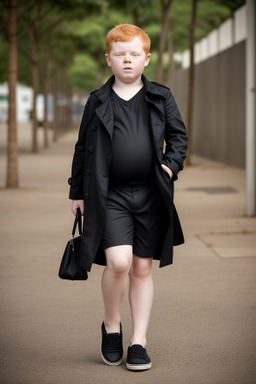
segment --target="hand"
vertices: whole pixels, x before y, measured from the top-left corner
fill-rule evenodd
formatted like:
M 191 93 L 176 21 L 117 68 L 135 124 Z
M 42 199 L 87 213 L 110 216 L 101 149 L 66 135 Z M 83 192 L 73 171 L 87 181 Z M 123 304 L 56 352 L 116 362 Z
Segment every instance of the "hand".
M 162 167 L 165 172 L 169 175 L 170 179 L 172 179 L 173 175 L 173 174 L 172 170 L 165 165 L 163 164 L 161 164 Z
M 84 215 L 84 201 L 82 200 L 72 200 L 71 210 L 74 215 L 76 215 L 76 212 L 78 208 L 80 208 L 81 214 Z

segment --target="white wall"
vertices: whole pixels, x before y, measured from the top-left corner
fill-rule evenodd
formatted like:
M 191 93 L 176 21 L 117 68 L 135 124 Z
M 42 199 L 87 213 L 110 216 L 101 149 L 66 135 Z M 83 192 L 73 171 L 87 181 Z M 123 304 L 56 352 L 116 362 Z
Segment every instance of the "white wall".
M 26 123 L 30 122 L 31 118 L 32 105 L 33 101 L 33 88 L 25 86 L 21 84 L 16 84 L 16 98 L 17 114 L 16 118 L 18 123 Z M 8 83 L 4 83 L 0 85 L 0 122 L 8 122 L 8 96 L 9 92 L 8 87 Z M 43 121 L 44 115 L 44 95 L 37 95 L 37 115 L 38 121 Z M 48 119 L 52 122 L 52 107 L 51 105 L 52 101 L 50 97 L 48 97 L 48 108 L 49 112 Z
M 6 122 L 8 117 L 8 90 L 7 83 L 5 83 L 0 85 L 0 122 Z
M 195 44 L 195 62 L 196 64 L 229 48 L 235 44 L 239 43 L 247 38 L 246 11 L 246 4 L 237 10 L 234 14 L 233 18 L 228 19 L 216 29 L 214 30 L 207 36 Z M 181 54 L 181 60 L 182 68 L 186 69 L 189 67 L 190 59 L 190 54 L 188 49 Z
M 16 92 L 17 112 L 17 122 L 22 123 L 29 122 L 30 120 L 30 115 L 32 108 L 33 96 L 33 92 L 32 88 L 24 86 L 19 84 L 16 88 Z
M 246 12 L 246 6 L 243 6 L 237 10 L 234 16 L 234 43 L 238 43 L 246 39 L 247 35 L 247 31 Z

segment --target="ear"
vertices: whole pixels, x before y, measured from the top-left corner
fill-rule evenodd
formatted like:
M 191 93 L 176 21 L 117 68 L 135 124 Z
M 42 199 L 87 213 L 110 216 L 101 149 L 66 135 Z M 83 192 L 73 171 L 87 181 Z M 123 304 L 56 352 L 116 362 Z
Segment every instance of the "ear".
M 150 61 L 151 56 L 150 52 L 146 57 L 145 62 L 145 67 L 147 67 Z
M 105 56 L 108 66 L 111 67 L 111 65 L 110 58 L 108 53 L 106 53 Z

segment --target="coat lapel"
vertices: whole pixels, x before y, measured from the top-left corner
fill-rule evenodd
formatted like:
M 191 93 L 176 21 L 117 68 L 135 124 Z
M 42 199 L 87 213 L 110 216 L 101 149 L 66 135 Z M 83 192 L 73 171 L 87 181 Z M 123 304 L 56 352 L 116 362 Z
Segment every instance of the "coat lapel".
M 96 112 L 104 127 L 105 127 L 109 134 L 112 141 L 113 131 L 113 125 L 114 127 L 113 118 L 113 114 L 111 101 L 112 100 L 108 99 L 96 109 Z
M 153 83 L 149 82 L 143 74 L 143 81 L 145 85 L 145 96 L 147 101 L 149 105 L 150 117 L 151 127 L 152 131 L 153 143 L 158 158 L 161 163 L 162 158 L 163 142 L 164 138 L 165 126 L 165 117 L 164 104 L 163 102 L 165 98 L 159 91 L 157 87 Z
M 96 90 L 95 94 L 99 99 L 101 102 L 101 104 L 95 111 L 103 125 L 106 129 L 110 136 L 110 137 L 112 141 L 113 131 L 113 112 L 111 100 L 110 98 L 112 89 L 112 85 L 114 81 L 114 76 L 111 76 L 109 80 L 97 91 Z

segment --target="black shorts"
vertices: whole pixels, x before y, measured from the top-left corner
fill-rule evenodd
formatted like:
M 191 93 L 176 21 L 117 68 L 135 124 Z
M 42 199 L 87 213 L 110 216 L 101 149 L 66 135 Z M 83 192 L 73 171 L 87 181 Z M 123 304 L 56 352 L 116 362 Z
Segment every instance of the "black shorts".
M 120 245 L 133 245 L 133 254 L 146 258 L 154 258 L 160 254 L 163 244 L 165 231 L 163 218 L 166 214 L 166 209 L 163 203 L 156 186 L 153 182 L 142 184 L 109 186 L 108 196 L 106 204 L 105 223 L 102 244 L 104 250 L 107 248 Z

